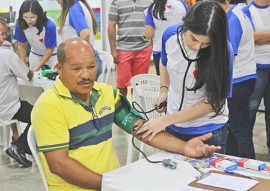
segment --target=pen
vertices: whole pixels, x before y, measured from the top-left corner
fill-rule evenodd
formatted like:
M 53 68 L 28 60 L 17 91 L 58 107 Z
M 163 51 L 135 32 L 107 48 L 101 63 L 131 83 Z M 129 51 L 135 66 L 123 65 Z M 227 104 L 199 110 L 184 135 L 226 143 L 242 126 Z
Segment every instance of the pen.
M 257 178 L 250 176 L 245 175 L 235 172 L 227 170 L 224 170 L 225 173 L 236 175 L 240 177 L 246 178 L 250 179 L 257 180 Z

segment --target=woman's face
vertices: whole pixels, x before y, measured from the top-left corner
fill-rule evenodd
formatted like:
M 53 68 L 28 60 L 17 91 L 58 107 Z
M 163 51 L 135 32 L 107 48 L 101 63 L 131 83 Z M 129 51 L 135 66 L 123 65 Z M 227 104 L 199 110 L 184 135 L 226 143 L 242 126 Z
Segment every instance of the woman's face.
M 198 51 L 202 48 L 204 48 L 208 47 L 211 43 L 211 42 L 208 36 L 206 35 L 202 35 L 194 33 L 189 30 L 188 29 L 185 33 L 184 31 L 184 37 L 186 45 L 192 50 L 197 51 Z
M 35 14 L 31 12 L 27 12 L 23 13 L 23 18 L 30 28 L 31 27 L 32 27 L 36 24 L 38 16 Z

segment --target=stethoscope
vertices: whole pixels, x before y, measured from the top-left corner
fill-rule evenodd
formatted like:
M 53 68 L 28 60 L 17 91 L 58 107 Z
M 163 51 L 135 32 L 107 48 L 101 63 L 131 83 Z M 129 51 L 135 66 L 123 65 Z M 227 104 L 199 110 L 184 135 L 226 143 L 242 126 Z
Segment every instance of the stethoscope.
M 188 58 L 188 57 L 185 52 L 181 44 L 180 39 L 180 35 L 181 33 L 181 38 L 182 42 L 184 42 L 183 39 L 182 33 L 183 27 L 181 26 L 180 25 L 177 29 L 177 41 L 179 46 L 181 50 L 181 52 L 186 61 L 188 61 L 188 65 L 185 72 L 183 80 L 182 89 L 182 95 L 180 105 L 178 111 L 180 111 L 182 107 L 184 99 L 185 89 L 185 85 L 187 74 L 192 63 L 193 62 L 197 62 L 200 57 L 200 55 L 198 56 L 194 59 L 192 59 Z

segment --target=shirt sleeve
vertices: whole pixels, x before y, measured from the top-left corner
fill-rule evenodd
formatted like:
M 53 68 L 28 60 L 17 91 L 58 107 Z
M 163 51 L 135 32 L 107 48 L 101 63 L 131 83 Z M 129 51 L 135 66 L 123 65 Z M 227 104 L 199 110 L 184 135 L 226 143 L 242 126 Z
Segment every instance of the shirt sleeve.
M 250 4 L 242 8 L 242 10 L 246 16 L 247 16 L 250 21 L 252 25 L 253 31 L 255 28 L 255 27 L 251 17 L 251 14 L 249 9 L 252 4 L 251 2 Z
M 45 40 L 44 38 L 45 46 L 48 48 L 56 48 L 57 46 L 57 36 L 56 32 L 57 34 L 56 26 L 54 22 L 52 20 L 48 19 L 46 24 L 45 27 Z
M 78 35 L 79 35 L 82 30 L 85 29 L 89 29 L 89 27 L 85 18 L 85 15 L 83 9 L 79 3 L 78 3 L 70 9 L 69 14 L 69 23 L 76 31 Z
M 16 40 L 19 42 L 24 43 L 28 40 L 27 39 L 23 30 L 19 27 L 18 22 L 16 24 L 14 38 Z
M 40 152 L 46 152 L 56 150 L 66 149 L 69 148 L 69 132 L 67 124 L 68 124 L 63 115 L 63 113 L 60 108 L 55 107 L 52 103 L 44 102 L 42 103 L 36 103 L 31 114 L 31 119 L 32 123 L 35 133 L 37 141 L 37 144 Z
M 148 25 L 153 27 L 154 29 L 155 27 L 155 25 L 152 13 L 152 7 L 149 7 L 147 10 L 146 14 L 146 18 L 145 25 Z
M 229 61 L 230 69 L 229 67 L 230 71 L 230 85 L 228 95 L 227 97 L 230 98 L 232 97 L 232 93 L 233 79 L 233 68 L 234 54 L 233 49 L 229 41 L 228 42 L 228 47 L 229 57 Z
M 242 36 L 243 32 L 241 24 L 239 20 L 239 19 L 234 16 L 231 17 L 235 17 L 229 22 L 228 21 L 229 40 L 232 46 L 234 53 L 234 55 L 236 55 L 238 54 L 238 50 Z
M 181 28 L 181 24 L 177 24 L 172 26 L 171 26 L 167 28 L 163 34 L 162 39 L 161 56 L 161 63 L 165 66 L 167 66 L 167 61 L 168 61 L 167 57 L 166 44 L 169 38 L 170 38 L 174 35 L 177 34 L 177 31 L 180 26 Z
M 24 80 L 25 81 L 29 81 L 29 77 L 28 79 L 27 75 L 29 71 L 28 67 L 21 61 L 19 57 L 14 51 L 10 50 L 9 59 L 10 66 L 10 70 L 14 73 L 14 75 Z
M 118 7 L 116 3 L 116 0 L 113 0 L 110 7 L 109 12 L 109 21 L 113 21 L 117 23 L 118 23 L 119 17 L 118 11 Z

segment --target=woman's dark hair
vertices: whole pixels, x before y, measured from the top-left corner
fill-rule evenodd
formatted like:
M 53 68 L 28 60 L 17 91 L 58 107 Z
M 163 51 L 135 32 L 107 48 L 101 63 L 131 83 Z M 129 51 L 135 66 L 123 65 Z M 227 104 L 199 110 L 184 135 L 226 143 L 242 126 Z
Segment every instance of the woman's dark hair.
M 17 21 L 19 25 L 19 27 L 23 30 L 27 29 L 29 27 L 25 20 L 23 18 L 23 14 L 29 12 L 33 13 L 33 14 L 37 15 L 37 20 L 35 25 L 38 30 L 37 36 L 38 34 L 39 36 L 42 31 L 44 26 L 45 26 L 48 19 L 46 15 L 46 12 L 44 12 L 41 6 L 37 0 L 25 0 L 21 6 L 19 12 L 19 16 Z
M 230 4 L 234 4 L 243 3 L 247 4 L 247 0 L 230 0 Z
M 77 0 L 63 0 L 62 3 L 62 10 L 61 14 L 58 19 L 59 23 L 59 28 L 58 32 L 61 33 L 65 23 L 68 12 L 71 7 L 76 1 Z M 87 2 L 86 0 L 80 0 L 87 8 L 91 16 L 92 20 L 92 26 L 88 26 L 93 28 L 94 35 L 96 35 L 97 31 L 97 22 L 95 17 L 94 12 L 90 6 Z
M 150 15 L 151 14 L 153 14 L 153 15 L 156 19 L 165 20 L 167 19 L 165 18 L 164 13 L 166 8 L 167 0 L 154 0 L 152 4 L 150 5 L 148 10 Z M 151 12 L 152 9 L 152 13 Z
M 197 74 L 196 77 L 196 81 L 194 87 L 188 90 L 196 91 L 204 85 L 206 86 L 208 101 L 211 105 L 215 113 L 214 117 L 223 113 L 224 109 L 224 105 L 229 92 L 230 82 L 230 71 L 229 54 L 227 40 L 227 20 L 225 11 L 221 7 L 217 2 L 213 1 L 209 1 L 200 1 L 190 8 L 186 15 L 184 19 L 184 23 L 183 27 L 184 31 L 190 30 L 192 32 L 196 34 L 202 35 L 206 35 L 210 38 L 211 44 L 206 48 L 200 49 L 198 53 L 199 58 L 196 65 Z

